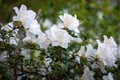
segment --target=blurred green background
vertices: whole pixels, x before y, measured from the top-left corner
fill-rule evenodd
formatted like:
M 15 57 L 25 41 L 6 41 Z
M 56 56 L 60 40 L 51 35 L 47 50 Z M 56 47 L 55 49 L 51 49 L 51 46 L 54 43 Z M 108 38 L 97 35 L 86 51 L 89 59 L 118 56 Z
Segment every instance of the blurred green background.
M 65 12 L 69 13 L 73 15 L 76 14 L 78 19 L 82 21 L 83 22 L 81 25 L 82 28 L 80 29 L 81 31 L 81 36 L 86 43 L 88 43 L 90 42 L 89 39 L 103 39 L 103 35 L 112 36 L 114 37 L 118 44 L 119 42 L 120 44 L 120 0 L 0 0 L 0 22 L 4 23 L 8 23 L 8 22 L 12 21 L 12 16 L 16 14 L 15 13 L 13 9 L 14 6 L 20 7 L 21 4 L 25 4 L 28 8 L 33 10 L 38 14 L 40 19 L 44 21 L 46 18 L 50 19 L 53 23 L 54 25 L 58 19 L 58 17 L 59 15 L 64 13 Z

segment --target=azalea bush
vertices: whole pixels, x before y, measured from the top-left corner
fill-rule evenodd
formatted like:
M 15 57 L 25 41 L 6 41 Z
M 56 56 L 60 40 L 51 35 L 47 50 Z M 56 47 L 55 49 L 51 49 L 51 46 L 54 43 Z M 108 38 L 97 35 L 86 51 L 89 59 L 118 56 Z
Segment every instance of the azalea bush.
M 38 17 L 36 17 L 36 13 L 32 10 L 28 9 L 25 5 L 21 5 L 21 8 L 15 7 L 14 8 L 16 14 L 17 15 L 13 16 L 12 21 L 4 25 L 1 22 L 0 29 L 0 79 L 3 80 L 118 80 L 120 76 L 120 69 L 119 71 L 120 65 L 120 44 L 116 43 L 116 42 L 112 36 L 108 37 L 108 36 L 104 34 L 102 38 L 103 40 L 96 39 L 96 40 L 90 38 L 88 42 L 85 42 L 85 38 L 83 34 L 81 34 L 84 28 L 80 25 L 85 23 L 82 21 L 78 20 L 77 15 L 73 15 L 66 13 L 59 15 L 59 16 L 55 24 L 50 24 L 49 21 L 42 23 L 38 21 Z M 101 13 L 100 12 L 99 18 L 102 19 L 102 17 L 100 17 Z

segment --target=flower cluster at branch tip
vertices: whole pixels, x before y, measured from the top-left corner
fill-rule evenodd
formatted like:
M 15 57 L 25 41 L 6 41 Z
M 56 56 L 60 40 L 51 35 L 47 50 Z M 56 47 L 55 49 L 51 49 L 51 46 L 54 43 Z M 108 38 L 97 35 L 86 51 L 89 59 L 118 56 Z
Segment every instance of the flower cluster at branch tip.
M 19 9 L 16 7 L 14 7 L 15 13 L 16 11 L 17 16 L 15 16 L 13 17 L 13 21 L 20 21 L 25 30 L 26 36 L 23 40 L 25 42 L 32 42 L 40 45 L 41 48 L 45 48 L 49 46 L 49 44 L 52 44 L 52 46 L 61 46 L 63 48 L 68 48 L 68 43 L 73 40 L 73 41 L 76 40 L 79 42 L 81 42 L 81 40 L 78 36 L 78 38 L 73 38 L 70 34 L 69 35 L 67 31 L 62 29 L 63 25 L 59 25 L 58 23 L 58 27 L 56 24 L 56 28 L 54 24 L 50 29 L 49 29 L 45 31 L 45 33 L 42 32 L 40 28 L 40 26 L 36 19 L 35 20 L 36 14 L 35 12 L 31 10 L 27 10 L 27 7 L 25 5 L 21 5 L 20 9 Z M 72 16 L 68 14 L 64 14 L 64 18 L 61 14 L 60 19 L 63 20 L 64 26 L 69 27 L 67 28 L 76 32 L 80 32 L 79 31 L 77 27 L 79 26 L 79 22 L 76 17 L 77 16 L 73 17 Z M 36 36 L 37 34 L 37 38 Z

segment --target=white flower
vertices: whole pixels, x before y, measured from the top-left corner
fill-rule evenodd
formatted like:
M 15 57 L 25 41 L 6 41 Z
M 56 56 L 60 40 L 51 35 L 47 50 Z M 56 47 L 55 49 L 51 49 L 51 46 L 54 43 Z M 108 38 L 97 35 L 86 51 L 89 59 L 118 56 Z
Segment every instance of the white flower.
M 38 24 L 36 23 L 37 24 L 33 24 L 29 26 L 30 28 L 31 29 L 27 29 L 26 32 L 26 36 L 23 40 L 23 41 L 35 43 L 37 44 L 38 38 L 41 37 L 42 31 L 40 29 Z M 38 28 L 38 29 L 37 30 L 37 28 Z
M 47 48 L 49 46 L 50 42 L 50 40 L 48 39 L 46 34 L 45 33 L 41 33 L 37 40 L 37 42 L 41 49 L 42 48 Z
M 89 67 L 85 67 L 84 72 L 82 76 L 82 79 L 85 80 L 94 80 L 93 75 L 94 77 L 94 72 L 89 70 Z
M 15 16 L 13 17 L 13 21 L 21 21 L 23 25 L 28 25 L 29 23 L 27 22 L 31 22 L 30 23 L 35 19 L 36 13 L 35 12 L 31 10 L 27 10 L 27 7 L 25 5 L 21 5 L 20 9 L 19 9 L 16 7 L 14 7 L 15 13 L 16 11 L 17 16 Z
M 110 72 L 107 76 L 103 76 L 103 80 L 114 80 L 114 79 L 111 73 Z
M 52 46 L 61 46 L 63 48 L 68 48 L 68 44 L 71 40 L 72 39 L 70 35 L 69 35 L 67 31 L 57 28 L 57 26 L 56 25 L 52 25 L 54 26 L 49 29 L 51 30 L 47 30 L 46 33 L 48 37 L 48 38 L 51 42 Z
M 29 40 L 28 41 L 28 42 L 32 40 L 32 42 L 36 42 L 37 37 L 36 36 L 36 35 L 39 36 L 41 32 L 40 26 L 38 22 L 35 18 L 36 17 L 36 13 L 35 12 L 31 10 L 27 10 L 27 7 L 25 5 L 21 5 L 20 9 L 19 9 L 16 7 L 14 7 L 15 13 L 16 11 L 17 16 L 15 16 L 13 17 L 13 21 L 18 21 L 22 22 L 22 24 L 24 28 L 26 33 L 26 36 L 24 40 L 25 41 Z
M 39 35 L 41 32 L 40 26 L 38 22 L 35 20 L 31 23 L 27 23 L 30 25 L 27 25 L 25 31 L 28 32 L 33 33 L 31 34 Z
M 85 52 L 85 47 L 84 46 L 81 46 L 81 48 L 78 52 L 79 57 L 80 56 L 83 56 L 89 59 L 90 58 L 95 56 L 96 50 L 92 48 L 94 47 L 90 44 L 89 43 L 86 47 L 87 48 Z
M 117 59 L 116 57 L 117 53 L 117 45 L 113 38 L 111 36 L 108 40 L 107 36 L 104 36 L 104 42 L 102 43 L 98 40 L 97 39 L 98 44 L 97 55 L 101 60 L 101 62 L 102 60 L 105 66 L 111 66 L 109 67 L 115 66 L 116 68 L 116 64 L 115 63 Z
M 21 21 L 23 26 L 25 29 L 26 30 L 34 34 L 39 34 L 40 30 L 40 26 L 36 19 L 35 20 L 36 14 L 35 12 L 31 10 L 27 10 L 27 7 L 25 5 L 21 5 L 20 9 L 19 9 L 16 7 L 14 7 L 15 13 L 16 11 L 17 16 L 15 16 L 13 17 L 13 21 Z
M 76 16 L 77 15 L 73 16 L 69 14 L 65 13 L 66 14 L 58 16 L 60 17 L 60 18 L 63 22 L 64 27 L 69 29 L 70 30 L 74 31 L 78 33 L 79 33 L 78 27 L 80 23 L 79 22 L 79 21 L 76 17 Z
M 87 50 L 85 54 L 87 58 L 90 58 L 95 56 L 96 50 L 92 48 L 94 47 L 90 44 L 89 44 L 85 47 L 87 47 Z
M 81 38 L 80 38 L 78 33 L 74 33 L 74 35 L 77 37 L 73 37 L 71 35 L 72 38 L 73 43 L 74 42 L 81 43 L 82 42 Z M 58 23 L 58 25 L 53 27 L 57 28 L 62 29 L 64 28 L 64 25 L 61 23 Z

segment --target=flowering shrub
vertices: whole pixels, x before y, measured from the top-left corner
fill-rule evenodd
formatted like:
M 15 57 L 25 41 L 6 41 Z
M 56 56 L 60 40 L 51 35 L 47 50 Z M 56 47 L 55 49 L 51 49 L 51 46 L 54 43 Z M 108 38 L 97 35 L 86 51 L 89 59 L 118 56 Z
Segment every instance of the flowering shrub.
M 119 69 L 120 65 L 119 63 L 120 53 L 120 49 L 112 36 L 109 38 L 105 35 L 103 36 L 104 38 L 103 42 L 99 41 L 101 40 L 96 40 L 97 44 L 96 45 L 97 47 L 91 44 L 88 44 L 84 45 L 80 33 L 80 28 L 82 27 L 79 27 L 82 22 L 78 20 L 76 15 L 74 16 L 71 15 L 67 13 L 64 14 L 59 16 L 60 20 L 57 24 L 53 24 L 52 26 L 47 29 L 43 30 L 36 18 L 36 14 L 33 10 L 28 10 L 26 6 L 25 5 L 21 5 L 20 9 L 16 7 L 14 7 L 15 12 L 17 16 L 13 16 L 13 21 L 3 26 L 1 23 L 0 30 L 0 79 L 3 80 L 12 80 L 10 79 L 19 80 L 26 80 L 30 79 L 35 80 L 102 80 L 100 79 L 107 80 L 115 80 L 119 79 L 120 75 L 120 71 Z

